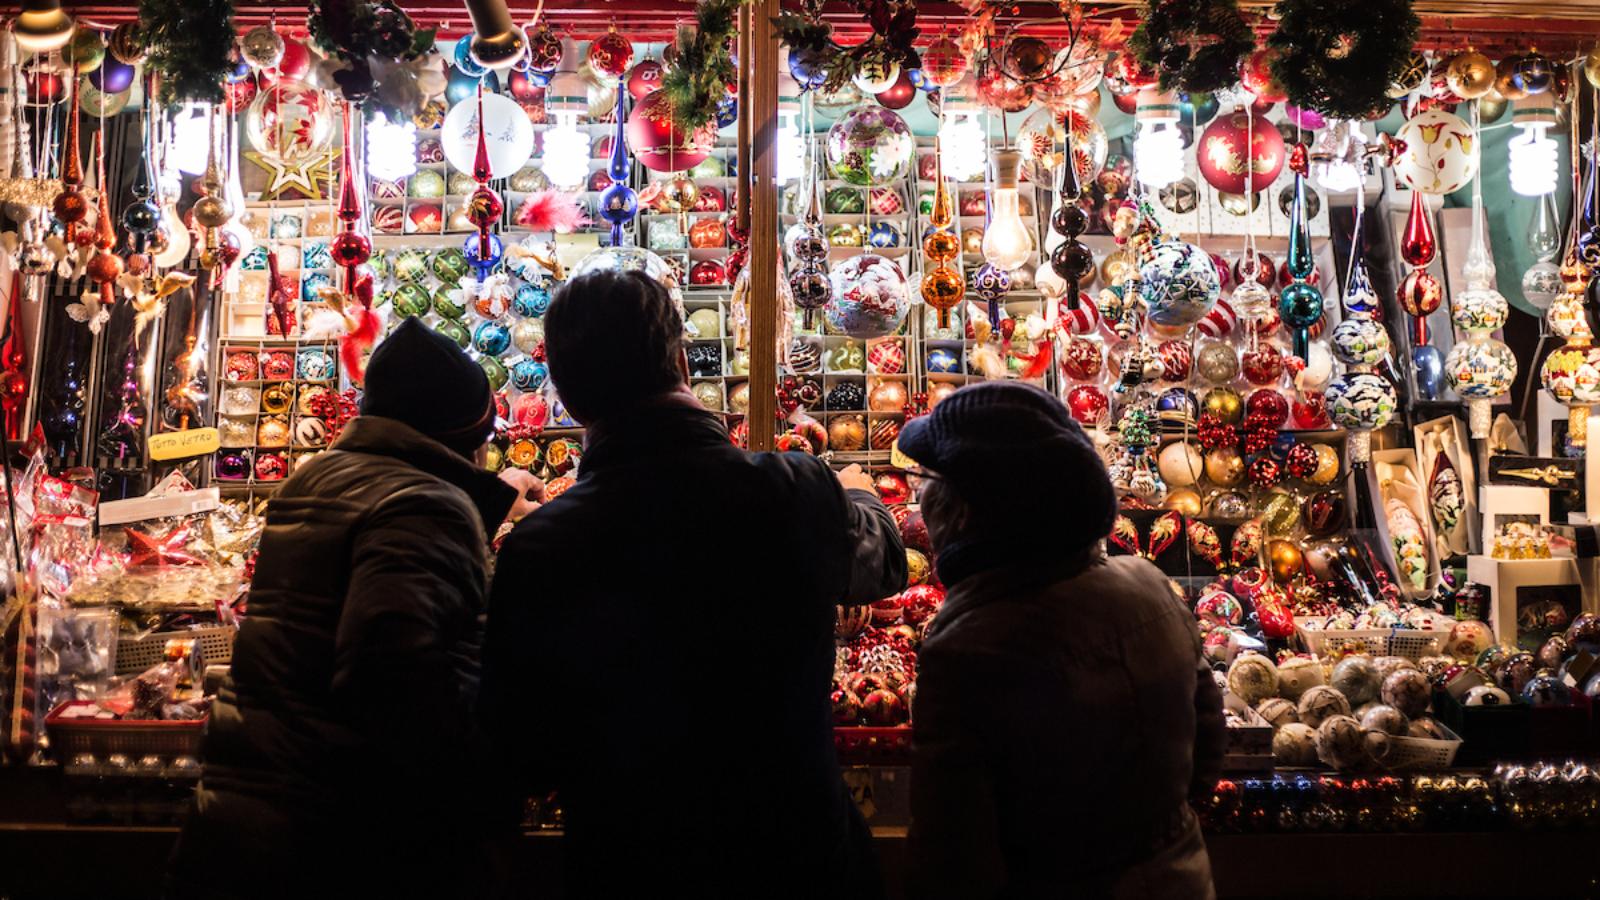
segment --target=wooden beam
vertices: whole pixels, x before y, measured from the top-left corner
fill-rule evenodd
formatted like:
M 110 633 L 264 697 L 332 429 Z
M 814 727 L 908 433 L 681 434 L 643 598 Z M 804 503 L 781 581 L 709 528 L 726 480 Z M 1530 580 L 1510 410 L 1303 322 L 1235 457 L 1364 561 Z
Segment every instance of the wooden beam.
M 749 166 L 740 170 L 741 180 L 749 189 L 750 346 L 749 417 L 750 448 L 754 450 L 770 450 L 774 441 L 773 426 L 776 414 L 777 344 L 780 309 L 776 298 L 779 260 L 778 205 L 779 187 L 776 180 L 779 42 L 773 22 L 780 10 L 780 0 L 756 0 L 744 6 L 741 67 L 748 67 L 745 79 L 748 89 L 740 92 L 740 107 L 748 115 L 748 148 L 741 147 L 741 160 L 748 154 Z

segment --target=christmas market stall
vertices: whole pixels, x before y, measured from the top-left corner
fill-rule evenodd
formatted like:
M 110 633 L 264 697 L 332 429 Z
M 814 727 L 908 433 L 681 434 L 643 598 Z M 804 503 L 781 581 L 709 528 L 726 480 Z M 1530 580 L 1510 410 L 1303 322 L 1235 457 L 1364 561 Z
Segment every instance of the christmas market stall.
M 1600 595 L 1595 587 L 1600 468 L 1586 462 L 1600 390 L 1599 11 L 1581 0 L 1470 4 L 1433 0 L 1153 0 L 1143 3 L 872 0 L 619 0 L 606 4 L 314 0 L 308 8 L 231 0 L 100 5 L 26 0 L 0 36 L 0 475 L 2 786 L 44 811 L 5 817 L 14 829 L 171 828 L 199 775 L 208 708 L 248 608 L 254 548 L 277 486 L 338 439 L 357 411 L 366 358 L 403 319 L 417 318 L 470 353 L 496 390 L 497 426 L 487 466 L 534 472 L 558 496 L 583 470 L 584 435 L 550 382 L 543 317 L 559 284 L 590 270 L 638 270 L 666 285 L 684 313 L 692 393 L 739 445 L 866 467 L 905 538 L 911 582 L 898 595 L 838 612 L 833 714 L 848 781 L 884 841 L 904 832 L 918 643 L 945 600 L 900 430 L 965 384 L 1007 378 L 1043 386 L 1095 437 L 1122 503 L 1106 552 L 1150 559 L 1193 613 L 1229 712 L 1228 773 L 1199 811 L 1213 841 L 1578 831 L 1600 825 Z M 529 804 L 531 836 L 559 828 L 559 797 Z M 1247 891 L 1230 866 L 1254 854 L 1219 855 L 1219 885 Z

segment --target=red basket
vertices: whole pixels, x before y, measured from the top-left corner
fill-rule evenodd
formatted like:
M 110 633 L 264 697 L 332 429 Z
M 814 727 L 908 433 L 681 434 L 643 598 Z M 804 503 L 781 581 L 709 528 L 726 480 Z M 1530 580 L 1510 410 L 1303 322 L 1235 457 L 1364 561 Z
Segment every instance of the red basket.
M 836 727 L 833 732 L 836 750 L 841 763 L 849 765 L 904 764 L 910 759 L 912 730 L 910 726 L 890 727 Z
M 135 758 L 150 755 L 172 758 L 183 756 L 198 756 L 209 716 L 194 720 L 126 720 L 66 717 L 61 714 L 70 708 L 94 706 L 92 701 L 72 700 L 57 707 L 44 719 L 53 752 L 61 761 L 82 753 L 103 756 L 120 753 Z

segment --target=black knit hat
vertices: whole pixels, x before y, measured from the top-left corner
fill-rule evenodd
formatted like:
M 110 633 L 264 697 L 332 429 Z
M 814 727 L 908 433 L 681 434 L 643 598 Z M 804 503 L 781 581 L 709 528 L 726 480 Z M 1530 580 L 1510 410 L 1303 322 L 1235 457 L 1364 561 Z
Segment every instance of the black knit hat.
M 493 430 L 495 410 L 493 394 L 485 372 L 450 339 L 414 318 L 408 318 L 375 348 L 368 363 L 360 409 L 361 414 L 396 419 L 468 457 L 478 450 Z
M 1104 462 L 1093 443 L 1060 401 L 1039 388 L 1015 382 L 996 381 L 967 386 L 947 396 L 930 414 L 908 421 L 898 439 L 899 450 L 955 490 L 970 507 L 999 511 L 1037 508 L 1054 523 L 1047 531 L 1069 530 L 1062 538 L 1063 549 L 1084 545 L 1109 534 L 1117 513 L 1116 496 Z

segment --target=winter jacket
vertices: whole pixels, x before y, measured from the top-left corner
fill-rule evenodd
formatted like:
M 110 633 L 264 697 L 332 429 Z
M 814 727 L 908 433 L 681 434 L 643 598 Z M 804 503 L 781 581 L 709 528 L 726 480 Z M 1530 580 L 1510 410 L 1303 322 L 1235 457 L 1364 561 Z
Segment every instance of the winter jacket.
M 1200 898 L 1212 896 L 1209 862 L 1188 797 L 1216 783 L 1224 739 L 1221 695 L 1202 659 L 1196 623 L 1156 566 L 1135 557 L 1106 558 L 1098 545 L 1077 555 L 1017 554 L 1002 565 L 965 567 L 974 572 L 953 584 L 921 647 L 914 715 L 911 851 L 913 898 L 1075 897 Z
M 497 527 L 513 503 L 514 491 L 469 460 L 396 420 L 366 416 L 352 420 L 334 446 L 296 471 L 269 503 L 245 620 L 235 645 L 230 674 L 217 698 L 204 747 L 205 771 L 171 871 L 174 895 L 239 897 L 328 896 L 349 888 L 364 896 L 452 896 L 469 893 L 457 879 L 483 832 L 483 765 L 488 752 L 474 723 L 487 583 L 486 533 Z
M 824 462 L 800 453 L 749 453 L 734 446 L 719 417 L 674 398 L 640 411 L 616 427 L 592 432 L 575 486 L 518 524 L 502 545 L 492 591 L 484 687 L 485 720 L 514 767 L 516 794 L 556 792 L 564 811 L 567 896 L 866 897 L 878 890 L 868 834 L 845 790 L 833 748 L 829 691 L 834 663 L 836 604 L 867 604 L 904 587 L 906 558 L 893 519 L 874 494 L 842 489 Z

